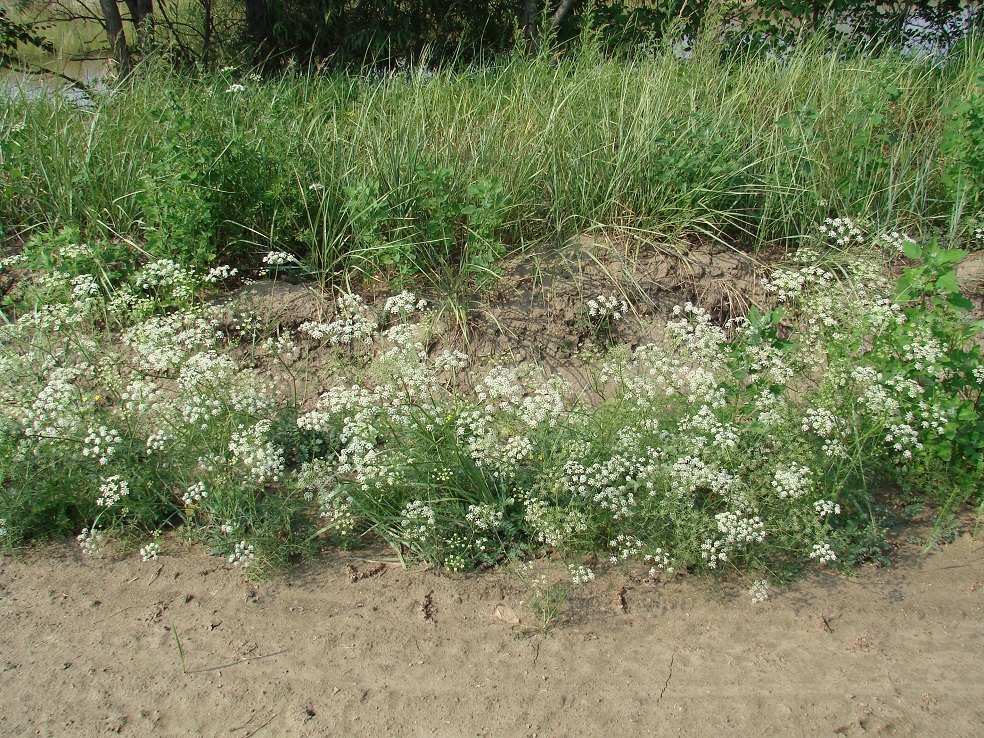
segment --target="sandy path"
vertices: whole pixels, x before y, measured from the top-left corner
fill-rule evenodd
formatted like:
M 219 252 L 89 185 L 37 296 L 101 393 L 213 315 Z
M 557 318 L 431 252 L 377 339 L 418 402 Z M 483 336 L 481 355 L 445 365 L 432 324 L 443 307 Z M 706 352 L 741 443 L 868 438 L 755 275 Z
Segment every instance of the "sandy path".
M 255 588 L 244 584 L 238 572 L 194 550 L 146 564 L 133 555 L 115 560 L 84 560 L 68 544 L 0 561 L 0 736 L 90 736 L 115 731 L 126 736 L 416 736 L 861 735 L 976 736 L 984 731 L 984 545 L 965 536 L 917 566 L 910 559 L 851 579 L 821 572 L 755 606 L 739 585 L 717 591 L 709 583 L 636 584 L 614 571 L 575 592 L 567 620 L 545 635 L 524 635 L 493 615 L 497 605 L 523 614 L 516 581 L 500 573 L 461 577 L 405 572 L 391 565 L 381 574 L 352 583 L 343 557 L 304 567 Z M 179 632 L 188 673 L 182 673 L 172 626 Z M 435 621 L 425 620 L 420 609 L 430 592 Z M 624 584 L 628 611 L 620 612 L 613 597 Z M 364 572 L 372 564 L 352 559 Z

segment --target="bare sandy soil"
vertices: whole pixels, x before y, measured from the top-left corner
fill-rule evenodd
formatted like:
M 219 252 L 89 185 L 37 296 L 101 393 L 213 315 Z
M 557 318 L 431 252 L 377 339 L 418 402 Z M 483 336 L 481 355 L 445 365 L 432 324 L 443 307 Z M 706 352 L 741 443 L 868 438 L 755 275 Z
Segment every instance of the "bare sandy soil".
M 504 571 L 457 576 L 405 571 L 391 563 L 380 572 L 371 555 L 336 554 L 255 586 L 244 582 L 241 572 L 196 549 L 168 544 L 177 553 L 146 564 L 133 554 L 97 560 L 82 557 L 75 545 L 63 544 L 0 561 L 0 736 L 89 736 L 115 732 L 126 736 L 587 736 L 832 735 L 981 736 L 984 714 L 984 540 L 964 536 L 920 562 L 903 550 L 889 567 L 863 569 L 856 578 L 822 570 L 754 605 L 743 582 L 720 585 L 685 578 L 649 583 L 598 563 L 599 579 L 574 590 L 559 620 L 545 633 L 533 628 L 518 579 Z M 559 580 L 561 564 L 540 562 Z

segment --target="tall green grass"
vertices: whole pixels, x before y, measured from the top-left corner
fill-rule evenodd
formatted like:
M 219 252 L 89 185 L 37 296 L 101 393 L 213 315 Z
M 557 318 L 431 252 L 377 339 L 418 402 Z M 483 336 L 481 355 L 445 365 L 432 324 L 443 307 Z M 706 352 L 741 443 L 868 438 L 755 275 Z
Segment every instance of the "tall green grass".
M 34 101 L 15 95 L 0 101 L 0 214 L 6 234 L 76 223 L 86 235 L 118 237 L 144 249 L 204 262 L 216 255 L 244 262 L 273 247 L 306 256 L 320 274 L 336 275 L 354 266 L 391 272 L 399 258 L 420 262 L 420 253 L 440 243 L 463 248 L 485 208 L 493 208 L 494 241 L 513 249 L 598 228 L 625 228 L 676 240 L 695 233 L 750 249 L 793 240 L 827 215 L 849 215 L 872 224 L 959 235 L 966 212 L 953 216 L 959 197 L 944 182 L 948 164 L 939 147 L 950 109 L 971 95 L 984 62 L 984 47 L 971 39 L 945 61 L 885 51 L 872 55 L 836 50 L 820 38 L 803 43 L 782 58 L 723 58 L 710 41 L 682 59 L 670 49 L 629 62 L 608 60 L 586 51 L 574 59 L 505 60 L 493 68 L 357 77 L 288 74 L 265 81 L 234 70 L 196 78 L 149 65 L 123 86 L 81 108 L 56 96 Z M 482 182 L 502 188 L 497 203 L 478 203 L 467 187 Z M 415 244 L 416 256 L 394 250 L 393 243 Z

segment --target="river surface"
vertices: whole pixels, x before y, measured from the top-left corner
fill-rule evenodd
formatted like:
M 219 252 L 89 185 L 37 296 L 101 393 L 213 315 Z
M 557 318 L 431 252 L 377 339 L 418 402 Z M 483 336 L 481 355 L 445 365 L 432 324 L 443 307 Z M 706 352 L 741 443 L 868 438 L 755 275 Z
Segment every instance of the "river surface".
M 33 99 L 49 94 L 60 94 L 70 101 L 83 105 L 89 101 L 84 90 L 72 86 L 64 79 L 53 74 L 33 74 L 23 73 L 0 67 L 0 99 L 15 99 L 21 97 Z M 95 60 L 63 61 L 47 66 L 48 70 L 55 70 L 90 87 L 102 87 L 106 69 L 106 60 L 102 59 Z

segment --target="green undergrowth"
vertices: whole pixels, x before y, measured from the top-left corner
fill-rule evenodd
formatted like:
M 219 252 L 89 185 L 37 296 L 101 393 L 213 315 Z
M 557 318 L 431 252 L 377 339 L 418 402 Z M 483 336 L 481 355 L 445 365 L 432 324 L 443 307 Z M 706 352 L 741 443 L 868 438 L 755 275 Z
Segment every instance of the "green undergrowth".
M 836 46 L 817 36 L 778 56 L 723 57 L 712 40 L 697 44 L 688 58 L 680 58 L 674 43 L 628 60 L 610 60 L 588 49 L 571 58 L 505 59 L 492 66 L 463 70 L 414 70 L 378 76 L 303 75 L 292 69 L 268 80 L 235 68 L 205 75 L 183 74 L 149 63 L 120 88 L 93 94 L 88 106 L 57 96 L 4 95 L 0 102 L 0 223 L 7 235 L 75 226 L 87 240 L 124 240 L 153 255 L 205 271 L 216 258 L 237 267 L 257 267 L 260 255 L 271 250 L 290 252 L 324 283 L 358 271 L 389 281 L 398 290 L 419 278 L 457 294 L 494 282 L 501 257 L 546 242 L 556 244 L 591 229 L 613 229 L 677 243 L 694 233 L 746 248 L 797 242 L 825 217 L 847 212 L 876 226 L 939 236 L 950 244 L 968 241 L 981 222 L 984 192 L 979 155 L 984 97 L 981 44 L 970 36 L 945 59 L 905 55 L 886 47 L 874 55 Z
M 155 559 L 171 530 L 196 539 L 255 577 L 326 547 L 354 547 L 368 538 L 386 540 L 400 560 L 462 571 L 553 552 L 600 552 L 616 563 L 643 563 L 656 573 L 749 571 L 769 577 L 790 576 L 812 564 L 848 567 L 883 554 L 889 507 L 907 511 L 930 504 L 942 520 L 964 502 L 981 505 L 984 427 L 978 407 L 984 379 L 977 338 L 981 330 L 955 280 L 954 266 L 966 253 L 833 218 L 791 260 L 768 275 L 769 300 L 745 317 L 718 326 L 700 306 L 682 304 L 670 316 L 664 345 L 614 346 L 594 365 L 588 386 L 576 387 L 534 365 L 478 365 L 461 351 L 432 351 L 442 325 L 427 302 L 406 291 L 374 305 L 350 292 L 325 305 L 324 319 L 291 327 L 216 304 L 215 293 L 239 276 L 228 266 L 205 271 L 139 254 L 108 241 L 76 241 L 72 233 L 36 238 L 2 264 L 7 293 L 0 337 L 0 522 L 4 548 L 54 536 L 75 535 L 84 552 L 97 556 L 109 539 Z M 629 308 L 620 298 L 599 295 L 580 312 L 603 341 Z M 263 260 L 275 269 L 295 263 L 287 252 L 269 252 Z M 594 574 L 579 566 L 571 575 L 584 582 Z M 888 267 L 901 264 L 904 276 L 891 280 Z

